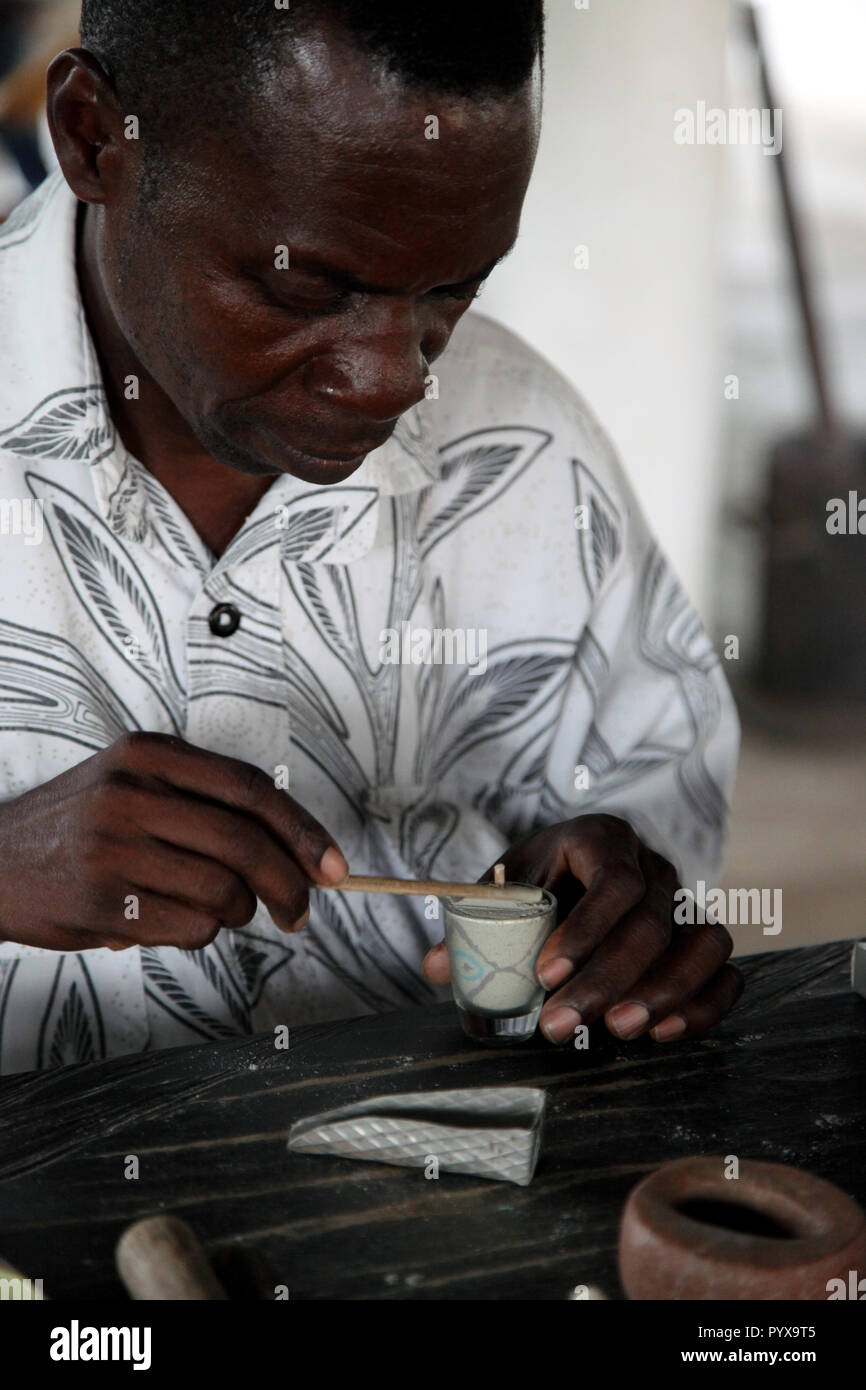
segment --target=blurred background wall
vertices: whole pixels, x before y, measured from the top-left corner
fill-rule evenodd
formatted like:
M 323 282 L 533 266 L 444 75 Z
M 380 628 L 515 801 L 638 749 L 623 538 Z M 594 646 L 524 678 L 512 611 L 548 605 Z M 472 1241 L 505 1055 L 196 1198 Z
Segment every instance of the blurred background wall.
M 616 444 L 650 519 L 720 649 L 733 634 L 740 650 L 726 665 L 746 725 L 725 881 L 730 886 L 783 889 L 784 929 L 771 937 L 755 925 L 734 932 L 738 951 L 776 948 L 866 933 L 866 713 L 857 703 L 757 697 L 752 683 L 761 648 L 762 536 L 760 525 L 770 446 L 781 435 L 810 423 L 814 410 L 772 157 L 755 144 L 679 144 L 674 140 L 675 111 L 762 107 L 755 53 L 731 0 L 549 0 L 546 108 L 542 144 L 517 249 L 494 276 L 478 307 L 517 330 L 577 385 Z M 783 151 L 806 231 L 805 250 L 826 345 L 831 387 L 842 416 L 852 424 L 866 424 L 866 188 L 866 2 L 858 0 L 767 0 L 757 8 L 783 114 Z M 77 11 L 73 0 L 0 0 L 0 68 L 11 65 L 25 28 L 48 55 L 65 45 Z M 30 185 L 12 153 L 0 150 L 0 216 Z M 47 163 L 52 157 L 43 124 L 40 143 Z M 734 399 L 724 388 L 732 374 L 739 384 Z
M 690 593 L 706 615 L 712 610 L 710 553 L 718 501 L 722 399 L 722 211 L 726 164 L 724 150 L 676 145 L 673 112 L 701 98 L 720 106 L 725 98 L 725 41 L 729 17 L 729 0 L 591 0 L 590 10 L 576 10 L 571 0 L 553 0 L 549 3 L 546 106 L 539 162 L 524 213 L 521 243 L 484 291 L 480 307 L 517 329 L 578 385 L 615 442 L 652 523 Z M 575 269 L 575 246 L 586 246 L 589 266 Z

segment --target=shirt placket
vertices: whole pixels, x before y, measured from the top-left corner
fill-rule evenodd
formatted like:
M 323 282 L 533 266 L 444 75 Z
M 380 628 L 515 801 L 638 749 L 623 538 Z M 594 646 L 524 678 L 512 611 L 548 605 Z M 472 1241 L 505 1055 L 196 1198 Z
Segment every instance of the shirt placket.
M 279 766 L 288 764 L 290 744 L 279 606 L 279 549 L 276 539 L 265 551 L 236 566 L 217 565 L 194 600 L 186 621 L 186 656 L 188 676 L 188 699 L 185 738 L 196 746 L 249 762 L 275 777 Z

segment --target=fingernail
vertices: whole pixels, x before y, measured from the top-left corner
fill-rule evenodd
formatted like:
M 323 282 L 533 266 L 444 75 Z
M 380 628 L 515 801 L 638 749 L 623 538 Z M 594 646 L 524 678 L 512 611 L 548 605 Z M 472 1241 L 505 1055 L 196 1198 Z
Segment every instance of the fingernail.
M 661 1042 L 672 1040 L 684 1033 L 687 1026 L 686 1021 L 681 1015 L 667 1017 L 649 1032 L 654 1040 Z
M 616 1006 L 608 1012 L 606 1019 L 607 1024 L 618 1037 L 625 1039 L 633 1037 L 643 1030 L 649 1021 L 650 1013 L 644 1005 L 636 1002 L 629 1002 Z
M 538 972 L 538 979 L 543 986 L 548 989 L 555 989 L 570 976 L 574 969 L 574 963 L 566 957 L 556 957 L 541 968 Z
M 329 881 L 335 883 L 340 881 L 348 876 L 349 870 L 347 862 L 339 850 L 331 845 L 325 852 L 319 862 L 319 869 L 323 877 Z
M 560 1044 L 573 1035 L 575 1028 L 582 1023 L 582 1015 L 576 1007 L 566 1006 L 558 1006 L 551 1011 L 547 1017 L 542 1019 L 541 1026 L 542 1031 L 551 1042 Z

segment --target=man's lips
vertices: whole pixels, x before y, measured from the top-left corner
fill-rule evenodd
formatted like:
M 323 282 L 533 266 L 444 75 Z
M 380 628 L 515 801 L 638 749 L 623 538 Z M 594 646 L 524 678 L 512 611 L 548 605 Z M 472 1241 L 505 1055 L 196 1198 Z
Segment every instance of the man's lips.
M 315 451 L 300 449 L 295 445 L 299 452 L 312 459 L 338 463 L 348 463 L 364 457 L 382 445 L 386 440 L 381 440 L 352 448 L 349 452 L 333 453 L 327 453 L 320 450 Z
M 341 449 L 329 451 L 321 448 L 306 448 L 298 444 L 294 439 L 282 438 L 269 428 L 267 432 L 279 447 L 291 449 L 309 459 L 341 464 L 346 464 L 364 457 L 383 445 L 391 436 L 394 430 L 389 430 L 385 435 L 366 441 L 362 441 L 345 446 Z

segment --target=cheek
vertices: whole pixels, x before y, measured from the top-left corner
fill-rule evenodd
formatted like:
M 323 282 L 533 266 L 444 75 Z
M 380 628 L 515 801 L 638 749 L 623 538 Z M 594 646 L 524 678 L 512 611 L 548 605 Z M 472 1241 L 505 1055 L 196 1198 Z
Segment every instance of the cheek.
M 178 396 L 178 383 L 190 380 L 198 371 L 199 349 L 206 343 L 199 326 L 199 305 L 188 294 L 189 273 L 174 257 L 159 255 L 143 241 L 120 244 L 116 260 L 103 280 L 110 287 L 109 296 L 113 313 L 122 334 L 145 369 L 172 398 Z
M 293 373 L 322 348 L 321 335 L 303 324 L 289 332 L 285 316 L 254 299 L 245 285 L 228 284 L 197 264 L 184 267 L 184 273 L 174 281 L 171 306 L 166 306 L 163 337 L 166 352 L 177 354 L 179 350 L 191 365 L 191 374 L 212 399 L 227 400 L 263 395 L 278 387 L 283 391 L 291 391 Z
M 283 327 L 262 308 L 208 273 L 198 259 L 192 262 L 169 258 L 147 278 L 139 272 L 117 278 L 117 302 L 114 307 L 122 331 L 142 364 L 170 398 L 201 415 L 210 414 L 224 402 L 265 394 L 279 383 L 286 389 L 293 367 L 304 360 L 304 344 L 288 340 Z

